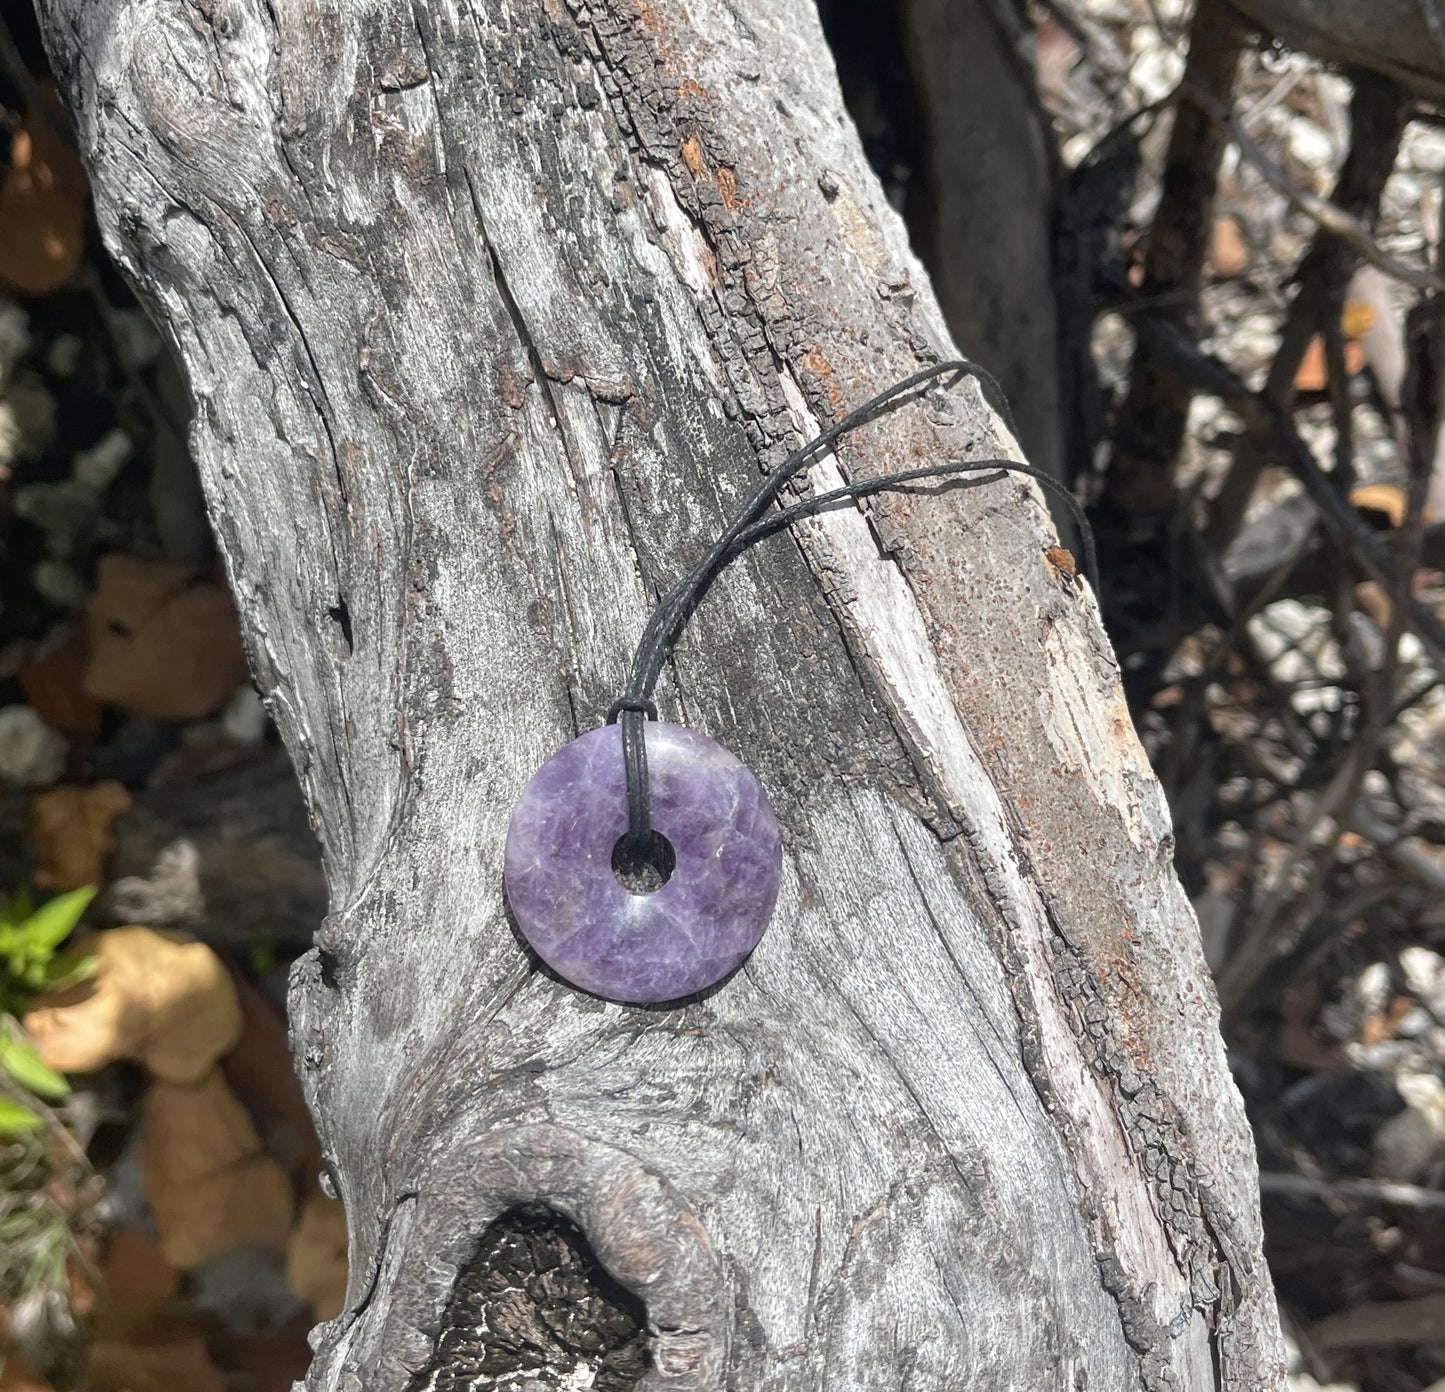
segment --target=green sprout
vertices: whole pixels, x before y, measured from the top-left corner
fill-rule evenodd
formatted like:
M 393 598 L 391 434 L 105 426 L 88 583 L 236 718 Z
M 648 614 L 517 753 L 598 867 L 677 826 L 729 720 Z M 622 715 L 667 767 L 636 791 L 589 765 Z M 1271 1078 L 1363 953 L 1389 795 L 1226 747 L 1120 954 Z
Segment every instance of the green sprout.
M 95 960 L 61 950 L 98 891 L 88 887 L 58 896 L 37 907 L 24 889 L 0 905 L 0 1296 L 14 1312 L 25 1301 L 58 1299 L 70 1310 L 70 1265 L 76 1260 L 86 1270 L 75 1236 L 76 1205 L 85 1206 L 89 1168 L 83 1149 L 50 1108 L 71 1095 L 66 1077 L 46 1063 L 19 1020 L 40 993 L 81 981 L 95 970 Z M 78 1328 L 68 1317 L 66 1328 Z
M 60 1101 L 71 1091 L 64 1077 L 45 1063 L 17 1020 L 38 993 L 78 982 L 94 971 L 94 960 L 61 952 L 61 946 L 72 932 L 98 891 L 89 886 L 61 895 L 36 908 L 27 890 L 18 891 L 0 911 L 0 1073 L 9 1085 L 0 1097 L 0 1141 L 39 1130 L 44 1124 L 43 1113 L 34 1106 L 35 1100 Z

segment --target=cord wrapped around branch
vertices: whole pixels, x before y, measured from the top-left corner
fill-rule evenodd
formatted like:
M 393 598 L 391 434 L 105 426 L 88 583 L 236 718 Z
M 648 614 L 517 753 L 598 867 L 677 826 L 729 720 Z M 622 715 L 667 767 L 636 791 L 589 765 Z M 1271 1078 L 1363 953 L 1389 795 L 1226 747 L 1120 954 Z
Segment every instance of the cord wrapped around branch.
M 1037 481 L 1066 506 L 1083 539 L 1086 574 L 1098 592 L 1097 560 L 1091 529 L 1077 500 L 1059 481 L 1032 465 L 1004 458 L 949 462 L 856 481 L 767 515 L 787 485 L 844 436 L 902 402 L 908 394 L 946 376 L 975 378 L 989 402 L 1016 437 L 1012 414 L 997 381 L 984 369 L 965 359 L 952 359 L 919 371 L 862 404 L 789 457 L 749 497 L 703 559 L 668 592 L 653 610 L 637 648 L 627 688 L 608 711 L 607 723 L 620 722 L 629 818 L 623 856 L 634 864 L 646 863 L 654 849 L 643 720 L 658 718 L 652 696 L 666 656 L 715 579 L 728 564 L 758 542 L 839 502 L 859 499 L 918 482 L 984 472 L 1017 472 Z

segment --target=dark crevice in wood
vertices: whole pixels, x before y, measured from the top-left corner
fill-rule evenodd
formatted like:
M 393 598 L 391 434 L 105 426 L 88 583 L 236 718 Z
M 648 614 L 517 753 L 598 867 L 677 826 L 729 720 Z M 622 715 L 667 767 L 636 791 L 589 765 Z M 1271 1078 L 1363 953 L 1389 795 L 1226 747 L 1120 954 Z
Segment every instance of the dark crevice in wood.
M 412 1380 L 410 1392 L 474 1392 L 498 1386 L 514 1386 L 525 1375 L 530 1389 L 585 1385 L 599 1392 L 625 1392 L 637 1386 L 649 1366 L 645 1307 L 602 1268 L 580 1229 L 544 1205 L 528 1205 L 505 1213 L 484 1232 L 472 1260 L 462 1269 L 445 1313 L 433 1360 Z M 585 1363 L 594 1381 L 571 1380 Z
M 343 596 L 337 604 L 327 609 L 327 616 L 339 630 L 345 651 L 344 656 L 349 658 L 354 650 L 352 623 L 348 605 Z

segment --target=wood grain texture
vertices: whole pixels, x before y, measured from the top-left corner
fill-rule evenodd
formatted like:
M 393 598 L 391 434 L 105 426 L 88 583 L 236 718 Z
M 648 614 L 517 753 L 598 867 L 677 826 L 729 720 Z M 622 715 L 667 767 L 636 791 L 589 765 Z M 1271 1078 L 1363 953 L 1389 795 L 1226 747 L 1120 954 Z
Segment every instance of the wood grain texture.
M 707 998 L 670 1010 L 623 1009 L 575 994 L 529 962 L 507 921 L 499 880 L 511 804 L 539 762 L 606 711 L 653 596 L 698 553 L 738 497 L 803 434 L 949 347 L 932 294 L 859 152 L 811 5 L 793 0 L 317 4 L 317 0 L 44 0 L 47 40 L 79 125 L 108 242 L 177 345 L 196 397 L 194 444 L 259 681 L 295 760 L 323 848 L 332 909 L 292 980 L 293 1038 L 332 1178 L 348 1209 L 353 1267 L 346 1313 L 317 1331 L 311 1389 L 399 1389 L 428 1365 L 455 1275 L 488 1223 L 512 1205 L 545 1203 L 579 1225 L 608 1269 L 647 1302 L 655 1389 L 1261 1388 L 1283 1381 L 1273 1297 L 1262 1260 L 1253 1146 L 1228 1072 L 1193 918 L 1171 870 L 1168 814 L 1133 732 L 1093 604 L 1045 562 L 1052 535 L 1034 489 L 1017 480 L 880 500 L 808 522 L 729 571 L 693 622 L 658 693 L 664 713 L 718 737 L 749 763 L 772 796 L 787 841 L 783 889 L 773 926 L 749 964 Z M 1008 445 L 969 384 L 858 434 L 814 482 Z

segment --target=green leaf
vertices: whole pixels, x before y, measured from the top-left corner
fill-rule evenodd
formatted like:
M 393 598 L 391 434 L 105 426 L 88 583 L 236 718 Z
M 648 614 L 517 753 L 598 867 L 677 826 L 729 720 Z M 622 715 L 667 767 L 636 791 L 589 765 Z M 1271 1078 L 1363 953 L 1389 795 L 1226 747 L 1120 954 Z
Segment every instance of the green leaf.
M 39 1129 L 43 1124 L 42 1118 L 33 1111 L 0 1097 L 0 1137 L 11 1137 L 29 1133 Z
M 99 959 L 94 955 L 77 956 L 71 953 L 58 953 L 44 965 L 41 986 L 47 991 L 69 988 L 92 977 L 98 969 Z
M 23 961 L 23 939 L 17 927 L 9 924 L 0 924 L 0 955 L 13 964 Z
M 28 886 L 21 886 L 11 897 L 0 916 L 0 921 L 10 925 L 20 924 L 34 912 L 33 898 Z
M 29 1040 L 15 1037 L 0 1037 L 0 1066 L 15 1082 L 38 1096 L 50 1099 L 59 1099 L 68 1096 L 71 1090 L 65 1077 L 45 1063 L 35 1047 Z
M 97 886 L 86 886 L 51 899 L 28 917 L 19 927 L 31 959 L 46 960 L 73 930 L 98 891 Z

